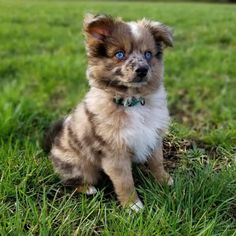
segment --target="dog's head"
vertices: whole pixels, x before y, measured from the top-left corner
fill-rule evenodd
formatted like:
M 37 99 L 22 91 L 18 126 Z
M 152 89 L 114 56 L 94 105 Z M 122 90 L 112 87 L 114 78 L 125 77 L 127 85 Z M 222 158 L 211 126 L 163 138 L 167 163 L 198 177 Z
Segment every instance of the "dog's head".
M 162 79 L 163 71 L 162 59 L 163 49 L 167 46 L 172 46 L 172 35 L 169 28 L 160 23 L 143 19 L 143 20 L 135 22 L 125 22 L 120 19 L 114 19 L 108 16 L 100 15 L 96 16 L 90 15 L 86 15 L 84 22 L 84 29 L 86 36 L 86 42 L 88 58 L 88 68 L 87 73 L 91 86 L 94 86 L 106 89 L 111 89 L 116 91 L 125 92 L 129 89 L 140 91 L 157 89 Z

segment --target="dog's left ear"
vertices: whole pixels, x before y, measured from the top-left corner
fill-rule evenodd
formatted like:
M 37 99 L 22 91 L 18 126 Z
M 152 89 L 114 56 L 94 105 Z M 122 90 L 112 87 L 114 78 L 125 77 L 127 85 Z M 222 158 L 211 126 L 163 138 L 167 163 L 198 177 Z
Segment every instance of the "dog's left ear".
M 156 42 L 159 43 L 161 42 L 164 43 L 165 46 L 173 47 L 173 37 L 171 29 L 165 25 L 159 22 L 153 21 L 149 21 L 145 19 L 144 19 L 141 21 L 143 25 L 149 29 L 153 36 Z

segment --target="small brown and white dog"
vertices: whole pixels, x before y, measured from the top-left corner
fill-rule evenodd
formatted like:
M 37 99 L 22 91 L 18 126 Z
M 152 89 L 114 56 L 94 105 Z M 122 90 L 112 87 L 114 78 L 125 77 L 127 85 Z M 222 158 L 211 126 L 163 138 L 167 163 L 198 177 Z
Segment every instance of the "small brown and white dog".
M 93 195 L 97 191 L 95 187 L 100 175 L 101 171 L 105 172 L 111 180 L 120 203 L 124 206 L 128 206 L 136 211 L 144 207 L 135 190 L 132 174 L 132 162 L 146 163 L 156 180 L 161 183 L 172 184 L 173 180 L 163 167 L 162 138 L 168 127 L 169 115 L 167 107 L 166 94 L 163 84 L 163 49 L 167 46 L 172 46 L 172 35 L 169 28 L 160 23 L 144 19 L 136 22 L 126 22 L 103 15 L 86 15 L 84 22 L 84 30 L 86 37 L 86 44 L 88 59 L 87 77 L 90 85 L 90 89 L 83 100 L 71 114 L 61 121 L 57 122 L 51 129 L 47 137 L 49 142 L 50 156 L 56 171 L 66 185 L 75 185 L 78 191 Z

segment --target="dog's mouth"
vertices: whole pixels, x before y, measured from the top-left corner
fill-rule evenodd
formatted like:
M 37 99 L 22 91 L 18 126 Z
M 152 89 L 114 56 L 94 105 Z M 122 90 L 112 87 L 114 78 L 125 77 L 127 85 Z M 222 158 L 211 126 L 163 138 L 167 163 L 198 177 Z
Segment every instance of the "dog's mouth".
M 148 78 L 140 80 L 139 78 L 135 78 L 130 81 L 124 81 L 117 79 L 111 79 L 113 80 L 106 78 L 100 78 L 100 80 L 97 80 L 102 87 L 106 89 L 106 88 L 110 88 L 120 90 L 125 90 L 129 88 L 139 88 L 143 86 L 147 85 L 148 81 Z
M 119 84 L 122 85 L 129 87 L 141 87 L 147 84 L 148 82 L 148 76 L 142 77 L 137 76 L 133 77 L 131 80 L 125 81 L 119 80 Z
M 125 82 L 121 81 L 120 84 L 128 87 L 141 87 L 147 84 L 147 80 L 143 81 L 145 80 L 140 81 L 136 80 L 138 81 L 135 80 L 131 82 Z
M 108 86 L 112 86 L 113 87 L 118 86 L 122 86 L 130 88 L 133 87 L 141 87 L 147 84 L 147 79 L 145 80 L 133 79 L 133 80 L 128 82 L 119 80 L 112 80 L 108 82 Z

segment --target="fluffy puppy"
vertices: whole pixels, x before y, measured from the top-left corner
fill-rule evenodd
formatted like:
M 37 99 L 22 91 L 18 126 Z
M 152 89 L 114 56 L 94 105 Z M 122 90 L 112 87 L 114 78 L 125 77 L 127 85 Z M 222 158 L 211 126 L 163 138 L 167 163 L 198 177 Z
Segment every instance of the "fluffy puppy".
M 143 20 L 135 22 L 128 22 L 102 15 L 86 15 L 84 22 L 84 30 L 86 37 L 86 45 L 88 61 L 87 77 L 90 85 L 90 89 L 83 100 L 72 113 L 53 127 L 46 138 L 49 142 L 50 156 L 56 172 L 60 175 L 63 182 L 67 185 L 75 185 L 78 191 L 90 194 L 96 193 L 95 185 L 99 178 L 101 171 L 105 172 L 111 180 L 120 203 L 124 206 L 129 206 L 136 211 L 143 207 L 135 190 L 132 174 L 132 162 L 146 163 L 152 173 L 158 182 L 172 184 L 173 180 L 163 167 L 162 138 L 168 127 L 169 119 L 166 98 L 166 94 L 163 84 L 163 49 L 167 46 L 172 46 L 172 36 L 170 30 L 165 26 L 158 22 Z

